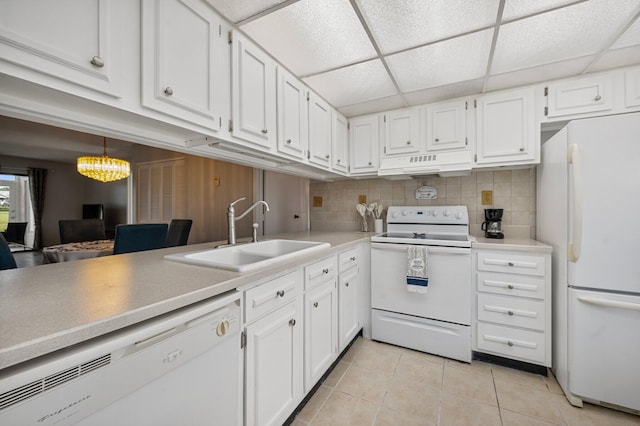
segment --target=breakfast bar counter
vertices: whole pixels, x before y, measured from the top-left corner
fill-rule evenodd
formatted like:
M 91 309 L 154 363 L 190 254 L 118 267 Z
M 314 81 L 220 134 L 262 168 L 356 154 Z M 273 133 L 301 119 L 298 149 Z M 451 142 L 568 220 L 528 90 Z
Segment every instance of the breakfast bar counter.
M 235 289 L 302 264 L 368 240 L 373 233 L 351 232 L 302 232 L 269 236 L 263 239 L 283 238 L 287 239 L 326 242 L 332 247 L 252 272 L 241 273 L 168 261 L 163 259 L 164 255 L 190 251 L 211 249 L 224 242 L 214 242 L 91 259 L 0 271 L 0 369 L 8 367 L 123 328 Z

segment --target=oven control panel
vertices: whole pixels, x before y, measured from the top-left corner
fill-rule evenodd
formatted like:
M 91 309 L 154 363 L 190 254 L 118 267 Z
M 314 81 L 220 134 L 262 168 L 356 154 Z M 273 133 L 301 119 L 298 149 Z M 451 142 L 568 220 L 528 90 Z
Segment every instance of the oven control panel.
M 456 224 L 467 225 L 469 222 L 467 206 L 389 206 L 387 214 L 387 223 L 419 223 Z

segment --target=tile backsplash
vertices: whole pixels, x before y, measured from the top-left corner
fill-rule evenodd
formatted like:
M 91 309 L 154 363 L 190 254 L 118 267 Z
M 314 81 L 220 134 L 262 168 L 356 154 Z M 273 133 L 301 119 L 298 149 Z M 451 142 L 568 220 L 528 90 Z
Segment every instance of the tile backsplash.
M 316 197 L 322 197 L 322 207 L 316 207 L 310 202 L 310 221 L 312 230 L 355 231 L 361 230 L 360 217 L 355 208 L 360 195 L 365 195 L 368 203 L 379 200 L 386 208 L 390 205 L 422 205 L 426 206 L 449 205 L 466 205 L 469 211 L 471 235 L 483 236 L 480 226 L 484 219 L 484 208 L 504 208 L 503 229 L 506 237 L 519 238 L 535 238 L 536 178 L 536 168 L 525 169 L 490 171 L 474 171 L 469 176 L 453 177 L 426 176 L 407 180 L 390 180 L 379 178 L 330 182 L 312 182 L 310 186 L 310 201 Z M 415 193 L 417 188 L 426 185 L 434 187 L 437 191 L 437 199 L 429 200 L 416 200 Z M 482 191 L 493 191 L 493 205 L 482 205 Z M 373 231 L 373 220 L 369 218 L 369 229 Z

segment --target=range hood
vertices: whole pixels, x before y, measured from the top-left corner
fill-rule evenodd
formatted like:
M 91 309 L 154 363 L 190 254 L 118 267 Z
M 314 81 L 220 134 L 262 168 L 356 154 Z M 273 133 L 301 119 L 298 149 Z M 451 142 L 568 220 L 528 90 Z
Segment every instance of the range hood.
M 445 152 L 430 154 L 406 156 L 382 159 L 378 171 L 378 176 L 418 175 L 437 174 L 443 176 L 464 176 L 470 174 L 472 166 L 472 156 L 470 151 L 456 151 L 454 152 Z

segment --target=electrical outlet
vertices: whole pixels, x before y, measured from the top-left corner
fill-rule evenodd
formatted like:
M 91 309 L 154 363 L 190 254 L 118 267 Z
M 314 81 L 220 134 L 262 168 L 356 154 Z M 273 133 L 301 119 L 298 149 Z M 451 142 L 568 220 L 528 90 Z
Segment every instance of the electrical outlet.
M 493 203 L 493 191 L 489 190 L 485 191 L 482 191 L 481 193 L 482 205 L 492 205 Z
M 358 198 L 358 203 L 362 203 L 366 204 L 367 203 L 367 199 L 366 195 L 359 195 Z
M 321 196 L 314 196 L 312 206 L 315 207 L 322 207 L 323 205 L 323 197 Z
M 220 181 L 220 177 L 214 177 L 214 186 L 219 187 L 221 182 Z

